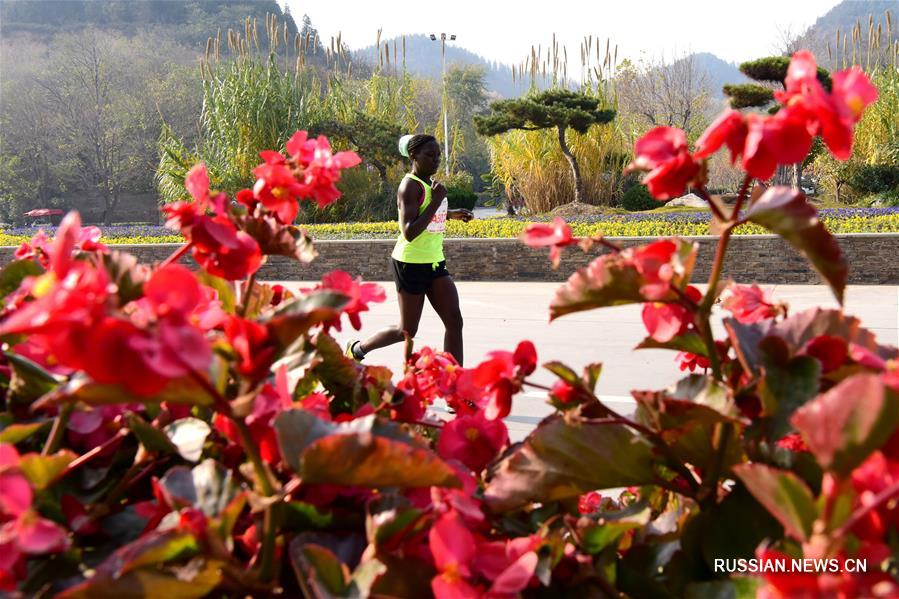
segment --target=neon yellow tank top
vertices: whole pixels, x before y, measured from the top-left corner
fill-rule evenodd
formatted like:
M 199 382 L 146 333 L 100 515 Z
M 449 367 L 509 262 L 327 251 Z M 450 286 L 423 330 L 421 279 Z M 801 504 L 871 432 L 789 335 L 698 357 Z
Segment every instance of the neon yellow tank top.
M 396 260 L 407 263 L 426 264 L 436 264 L 444 260 L 443 243 L 448 207 L 448 200 L 444 199 L 425 231 L 410 242 L 405 239 L 401 229 L 397 242 L 391 255 Z M 431 202 L 431 185 L 410 172 L 405 176 L 421 184 L 424 190 L 424 197 L 419 208 L 418 214 L 422 213 Z

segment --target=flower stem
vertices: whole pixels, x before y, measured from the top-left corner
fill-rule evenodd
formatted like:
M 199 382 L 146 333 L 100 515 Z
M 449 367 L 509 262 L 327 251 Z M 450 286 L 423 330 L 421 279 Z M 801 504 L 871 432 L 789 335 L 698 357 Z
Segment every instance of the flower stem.
M 871 502 L 863 506 L 852 514 L 850 518 L 832 535 L 835 538 L 842 538 L 863 518 L 869 513 L 895 497 L 899 494 L 899 483 L 895 483 L 875 496 Z
M 241 308 L 240 309 L 239 316 L 244 317 L 246 316 L 252 296 L 252 291 L 255 284 L 256 272 L 253 272 L 247 281 L 244 291 Z
M 159 266 L 160 269 L 171 264 L 176 262 L 180 260 L 180 258 L 186 254 L 192 246 L 192 242 L 188 242 L 174 252 L 162 262 Z
M 53 454 L 58 450 L 63 438 L 64 433 L 69 420 L 70 416 L 74 409 L 74 403 L 68 403 L 63 406 L 55 419 L 49 436 L 42 450 L 41 455 L 46 456 Z
M 257 448 L 253 441 L 248 427 L 243 419 L 231 416 L 231 419 L 235 424 L 239 434 L 243 448 L 251 462 L 263 493 L 266 496 L 271 496 L 275 492 L 267 471 L 258 452 Z

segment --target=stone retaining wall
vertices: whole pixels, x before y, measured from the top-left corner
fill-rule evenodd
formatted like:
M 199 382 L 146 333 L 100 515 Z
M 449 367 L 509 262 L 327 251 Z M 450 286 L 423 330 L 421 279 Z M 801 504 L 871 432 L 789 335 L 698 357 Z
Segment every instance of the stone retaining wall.
M 577 268 L 586 265 L 599 251 L 584 254 L 578 247 L 567 248 L 558 271 L 551 268 L 547 249 L 531 249 L 516 239 L 446 239 L 445 248 L 449 271 L 459 281 L 562 281 Z M 325 273 L 337 268 L 343 269 L 366 280 L 390 280 L 387 261 L 394 244 L 393 240 L 366 240 L 326 241 L 315 242 L 320 255 L 313 263 L 304 265 L 278 257 L 271 259 L 259 273 L 262 280 L 317 280 Z M 723 275 L 741 282 L 804 284 L 822 282 L 804 258 L 778 237 L 770 235 L 735 236 L 731 240 Z M 836 236 L 850 264 L 850 284 L 899 284 L 899 234 L 848 234 Z M 694 281 L 707 280 L 718 238 L 704 236 L 693 238 L 699 245 Z M 147 245 L 113 246 L 136 255 L 144 263 L 158 262 L 169 256 L 177 245 Z M 647 243 L 649 238 L 616 238 L 615 242 L 625 246 Z M 0 246 L 0 263 L 4 264 L 11 259 L 14 248 Z

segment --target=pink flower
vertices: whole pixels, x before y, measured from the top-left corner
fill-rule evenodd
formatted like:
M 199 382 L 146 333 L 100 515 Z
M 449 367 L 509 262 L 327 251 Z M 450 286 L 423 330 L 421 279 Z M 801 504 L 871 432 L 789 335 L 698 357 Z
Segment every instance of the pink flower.
M 749 324 L 776 317 L 781 311 L 780 308 L 771 302 L 770 293 L 764 291 L 755 284 L 749 286 L 734 284 L 730 286 L 730 294 L 722 303 L 722 307 L 730 311 L 739 323 Z
M 438 454 L 446 460 L 456 459 L 476 473 L 482 471 L 498 454 L 509 442 L 508 432 L 504 423 L 500 420 L 487 420 L 481 411 L 473 415 L 458 414 L 455 418 L 444 425 L 437 446 Z
M 737 157 L 742 154 L 747 134 L 747 126 L 743 115 L 738 111 L 729 109 L 720 114 L 716 119 L 705 131 L 696 142 L 696 150 L 693 158 L 700 159 L 705 158 L 716 152 L 722 145 L 726 145 L 730 151 L 731 163 L 735 162 Z
M 665 343 L 687 332 L 694 321 L 693 312 L 683 305 L 678 303 L 649 302 L 644 305 L 641 316 L 644 324 L 651 338 L 661 343 Z M 688 286 L 684 293 L 690 299 L 697 303 L 702 297 L 701 291 L 692 286 Z
M 785 82 L 786 90 L 776 94 L 777 99 L 792 113 L 803 119 L 811 135 L 819 134 L 836 159 L 846 160 L 851 156 L 854 126 L 860 119 L 865 108 L 877 99 L 878 92 L 861 69 L 856 67 L 835 73 L 832 77 L 832 91 L 829 95 L 817 79 L 817 64 L 814 56 L 809 51 L 799 51 L 793 55 Z
M 225 336 L 239 359 L 237 366 L 238 372 L 253 382 L 260 381 L 268 376 L 274 359 L 277 348 L 266 327 L 254 321 L 244 319 L 234 315 L 229 315 L 224 325 Z
M 503 351 L 495 351 L 488 354 L 488 359 L 477 366 L 472 375 L 472 382 L 482 390 L 482 400 L 486 400 L 484 414 L 488 420 L 507 417 L 511 410 L 511 396 L 520 390 L 523 379 L 535 370 L 537 358 L 536 349 L 531 341 L 522 341 L 517 347 L 514 353 Z
M 808 452 L 809 449 L 802 438 L 800 434 L 796 432 L 792 432 L 777 441 L 775 446 L 797 452 Z
M 675 360 L 679 367 L 680 371 L 688 370 L 692 372 L 697 368 L 702 369 L 706 369 L 710 367 L 710 360 L 706 357 L 687 352 L 680 352 L 676 355 Z
M 670 290 L 672 281 L 675 275 L 675 270 L 672 260 L 677 250 L 677 246 L 674 241 L 667 239 L 661 239 L 640 247 L 634 248 L 631 255 L 631 262 L 640 275 L 644 278 L 645 282 L 640 291 L 649 302 L 665 297 Z
M 361 277 L 353 278 L 349 273 L 338 269 L 326 274 L 322 278 L 322 282 L 312 289 L 305 289 L 300 291 L 306 292 L 324 289 L 346 295 L 349 301 L 343 307 L 341 311 L 346 314 L 355 330 L 361 330 L 361 321 L 359 314 L 369 309 L 368 304 L 375 302 L 383 302 L 386 298 L 386 294 L 383 288 L 375 283 L 362 283 Z M 339 318 L 327 323 L 328 327 L 332 326 L 338 330 L 342 330 Z
M 598 491 L 591 491 L 580 496 L 578 500 L 578 510 L 580 514 L 588 515 L 596 512 L 599 510 L 603 497 Z
M 432 580 L 431 587 L 437 599 L 460 598 L 478 596 L 475 590 L 466 580 L 472 576 L 471 564 L 476 555 L 475 539 L 455 511 L 449 511 L 439 517 L 429 531 L 429 545 L 438 573 Z
M 626 170 L 650 171 L 643 180 L 652 196 L 659 200 L 665 200 L 682 195 L 699 173 L 700 168 L 688 151 L 686 135 L 682 130 L 670 127 L 656 127 L 648 132 L 635 143 L 635 157 Z
M 782 110 L 773 116 L 763 116 L 752 113 L 747 115 L 748 131 L 743 156 L 743 167 L 750 176 L 763 180 L 768 180 L 773 176 L 779 164 L 792 164 L 803 161 L 811 149 L 813 137 L 809 132 L 804 120 L 793 111 Z
M 573 237 L 570 228 L 561 217 L 556 217 L 551 225 L 540 223 L 530 223 L 521 236 L 522 241 L 530 247 L 542 247 L 551 246 L 550 257 L 554 267 L 558 266 L 560 260 L 562 248 L 578 243 L 578 239 Z
M 848 345 L 845 339 L 827 335 L 819 335 L 809 341 L 800 352 L 818 359 L 822 367 L 822 374 L 826 374 L 838 369 L 842 366 L 848 356 Z
M 570 404 L 575 402 L 583 396 L 582 391 L 577 387 L 564 380 L 560 379 L 554 383 L 550 392 L 551 396 L 553 397 L 563 404 Z

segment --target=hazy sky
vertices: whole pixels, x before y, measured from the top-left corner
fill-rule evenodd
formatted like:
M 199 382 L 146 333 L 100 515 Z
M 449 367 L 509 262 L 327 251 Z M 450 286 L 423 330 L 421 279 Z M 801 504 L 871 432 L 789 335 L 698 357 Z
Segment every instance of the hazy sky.
M 307 13 L 327 46 L 330 37 L 340 32 L 352 50 L 374 44 L 378 28 L 383 28 L 382 40 L 404 34 L 441 32 L 454 33 L 458 36 L 456 43 L 489 59 L 518 64 L 529 54 L 531 45 L 549 45 L 554 31 L 568 47 L 570 64 L 579 62 L 578 45 L 587 34 L 619 45 L 619 57 L 655 58 L 663 54 L 667 57 L 693 52 L 711 52 L 728 61 L 737 62 L 772 53 L 777 47 L 784 31 L 801 32 L 840 0 L 537 0 L 450 0 L 427 2 L 384 0 L 286 0 L 297 23 Z

